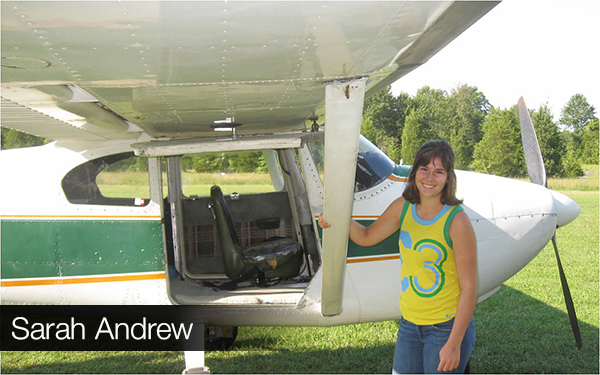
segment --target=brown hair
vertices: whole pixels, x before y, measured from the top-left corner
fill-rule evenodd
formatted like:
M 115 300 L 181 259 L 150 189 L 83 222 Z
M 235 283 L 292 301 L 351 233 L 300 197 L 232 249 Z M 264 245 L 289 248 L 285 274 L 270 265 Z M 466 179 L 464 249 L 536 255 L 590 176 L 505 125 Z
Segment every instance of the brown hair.
M 415 204 L 420 203 L 420 197 L 415 180 L 417 171 L 419 167 L 428 165 L 430 161 L 436 157 L 441 157 L 442 164 L 448 175 L 448 180 L 442 192 L 441 201 L 442 204 L 447 204 L 452 206 L 462 204 L 463 200 L 459 200 L 455 195 L 457 186 L 456 179 L 456 175 L 454 169 L 455 155 L 450 145 L 445 140 L 434 140 L 423 143 L 417 152 L 414 163 L 409 174 L 408 185 L 405 189 L 403 196 L 409 202 Z

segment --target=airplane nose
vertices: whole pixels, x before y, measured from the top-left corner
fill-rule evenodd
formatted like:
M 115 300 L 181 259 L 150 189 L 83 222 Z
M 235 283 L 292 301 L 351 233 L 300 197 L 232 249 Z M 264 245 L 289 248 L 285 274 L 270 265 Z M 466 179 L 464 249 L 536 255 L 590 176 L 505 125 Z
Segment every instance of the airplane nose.
M 580 207 L 572 199 L 561 193 L 555 191 L 551 191 L 554 201 L 555 210 L 557 215 L 557 226 L 561 227 L 568 224 L 577 218 L 581 211 Z

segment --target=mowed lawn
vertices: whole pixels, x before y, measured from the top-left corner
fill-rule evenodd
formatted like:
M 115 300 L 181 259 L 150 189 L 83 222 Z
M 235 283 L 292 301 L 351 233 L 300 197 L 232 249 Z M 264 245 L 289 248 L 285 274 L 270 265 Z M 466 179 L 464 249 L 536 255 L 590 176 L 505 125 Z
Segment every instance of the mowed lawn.
M 576 221 L 557 231 L 558 245 L 573 297 L 583 338 L 583 349 L 576 348 L 565 308 L 552 245 L 547 246 L 531 263 L 505 283 L 497 294 L 478 305 L 475 314 L 477 329 L 477 342 L 472 358 L 471 373 L 599 373 L 599 196 L 596 177 L 596 189 L 591 191 L 562 190 L 582 207 L 582 213 Z M 206 353 L 206 364 L 213 373 L 390 373 L 397 325 L 394 321 L 325 328 L 303 327 L 240 327 L 238 338 L 230 351 Z M 2 352 L 1 373 L 180 373 L 184 368 L 183 352 Z M 572 184 L 561 189 L 573 188 Z
M 220 186 L 225 195 L 231 194 L 235 192 L 241 194 L 270 192 L 274 191 L 269 175 L 265 173 L 234 173 L 230 174 L 208 173 L 182 172 L 182 178 L 183 192 L 185 196 L 209 196 L 211 186 L 216 185 Z M 101 173 L 98 177 L 97 182 L 103 195 L 109 197 L 150 198 L 149 187 L 148 173 L 137 171 L 135 172 L 119 172 Z M 163 175 L 163 190 L 165 197 L 168 191 L 166 175 Z

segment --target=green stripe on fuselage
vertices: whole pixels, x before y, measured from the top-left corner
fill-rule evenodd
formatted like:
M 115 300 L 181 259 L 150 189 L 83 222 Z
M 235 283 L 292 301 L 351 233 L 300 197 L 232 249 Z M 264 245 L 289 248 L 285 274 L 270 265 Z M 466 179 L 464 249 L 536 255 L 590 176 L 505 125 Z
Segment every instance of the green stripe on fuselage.
M 393 174 L 399 177 L 409 177 L 409 176 L 412 166 L 408 165 L 404 165 L 400 166 L 401 165 L 396 165 Z
M 394 255 L 399 254 L 399 249 L 398 244 L 400 231 L 399 230 L 375 246 L 363 247 L 358 245 L 351 240 L 348 243 L 348 248 L 347 257 L 350 258 L 387 255 Z M 366 227 L 372 224 L 375 220 L 356 220 L 357 222 Z M 317 226 L 321 239 L 323 235 L 323 231 L 321 227 Z
M 398 244 L 400 231 L 399 230 L 375 246 L 367 247 L 363 247 L 358 245 L 351 240 L 349 240 L 347 257 L 350 258 L 371 256 L 390 255 L 394 255 L 399 254 L 399 249 Z M 392 175 L 399 177 L 408 177 L 411 170 L 412 166 L 408 165 L 396 165 Z M 375 220 L 357 220 L 357 222 L 366 227 L 372 224 Z M 320 226 L 318 230 L 322 231 Z
M 82 276 L 155 271 L 164 270 L 161 221 L 92 220 L 87 221 L 52 220 L 1 220 L 1 274 L 3 279 L 20 278 Z
M 349 240 L 348 247 L 348 258 L 371 256 L 388 255 L 394 255 L 399 253 L 398 240 L 399 242 L 399 231 L 396 232 L 380 243 L 374 246 L 366 247 L 359 246 L 351 240 Z M 357 222 L 366 227 L 370 225 L 375 221 L 371 220 L 357 220 Z

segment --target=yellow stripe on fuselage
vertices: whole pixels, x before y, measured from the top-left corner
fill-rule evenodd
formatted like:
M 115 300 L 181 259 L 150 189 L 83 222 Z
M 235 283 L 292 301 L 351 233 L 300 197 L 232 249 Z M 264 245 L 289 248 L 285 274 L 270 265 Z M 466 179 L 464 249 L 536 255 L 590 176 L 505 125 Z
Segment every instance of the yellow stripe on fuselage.
M 393 175 L 391 175 L 387 178 L 390 180 L 397 182 L 408 182 L 408 178 L 406 177 L 401 177 Z
M 361 258 L 353 258 L 347 259 L 347 264 L 360 263 L 372 262 L 379 261 L 396 260 L 400 259 L 400 255 L 384 255 L 380 256 L 377 256 Z
M 113 219 L 149 219 L 160 220 L 162 216 L 156 215 L 0 215 L 1 219 Z
M 135 281 L 140 281 L 166 279 L 166 275 L 165 272 L 154 272 L 150 273 L 133 274 L 117 275 L 101 275 L 77 277 L 38 278 L 2 280 L 0 284 L 1 287 L 37 286 L 60 285 L 79 284 L 112 282 Z

